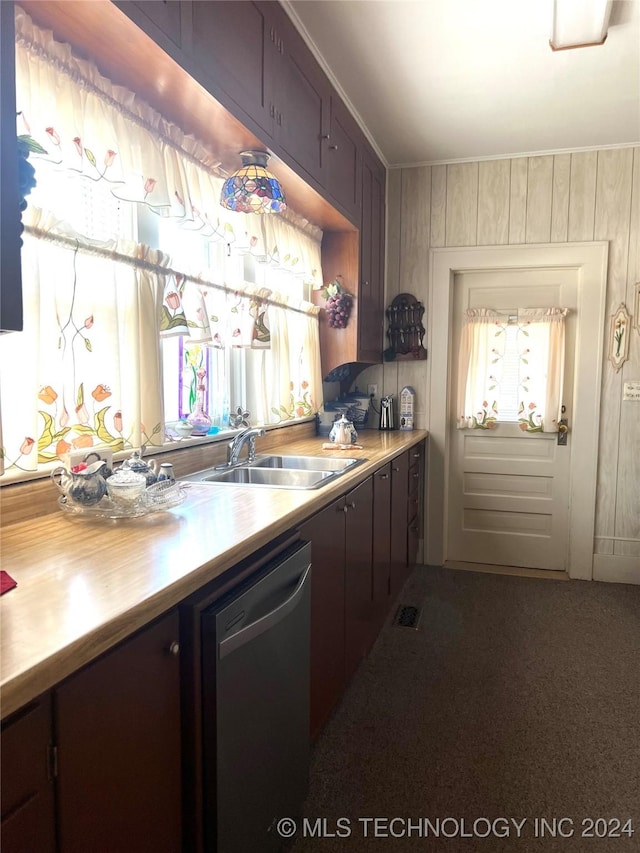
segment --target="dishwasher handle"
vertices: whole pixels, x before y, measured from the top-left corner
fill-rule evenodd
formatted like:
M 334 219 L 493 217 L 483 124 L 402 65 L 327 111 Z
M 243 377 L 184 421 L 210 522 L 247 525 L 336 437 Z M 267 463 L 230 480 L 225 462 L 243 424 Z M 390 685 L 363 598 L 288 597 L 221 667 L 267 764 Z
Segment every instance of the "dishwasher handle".
M 231 653 L 271 628 L 279 622 L 295 609 L 303 594 L 304 587 L 311 569 L 310 563 L 302 574 L 292 594 L 272 611 L 241 629 L 220 642 L 218 648 L 218 658 L 221 660 Z

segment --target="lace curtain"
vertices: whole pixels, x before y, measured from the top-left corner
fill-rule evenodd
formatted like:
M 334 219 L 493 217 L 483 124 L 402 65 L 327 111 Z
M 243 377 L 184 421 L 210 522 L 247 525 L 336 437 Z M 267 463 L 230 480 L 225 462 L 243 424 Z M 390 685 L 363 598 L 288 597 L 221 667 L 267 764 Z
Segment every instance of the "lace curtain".
M 186 134 L 126 88 L 116 85 L 101 75 L 94 64 L 74 56 L 70 46 L 55 41 L 51 32 L 39 29 L 20 7 L 16 7 L 16 69 L 19 118 L 18 132 L 32 135 L 48 153 L 41 156 L 56 168 L 68 170 L 109 186 L 112 193 L 123 200 L 145 203 L 161 216 L 171 217 L 210 240 L 224 242 L 236 250 L 253 254 L 258 260 L 299 275 L 314 286 L 322 285 L 320 244 L 322 231 L 290 211 L 274 217 L 228 212 L 218 204 L 224 176 L 217 171 L 220 162 L 200 141 Z
M 59 44 L 16 7 L 16 37 L 18 132 L 30 134 L 48 153 L 31 157 L 39 186 L 62 178 L 62 190 L 50 193 L 52 210 L 42 211 L 31 203 L 24 215 L 23 278 L 25 331 L 0 337 L 1 387 L 5 476 L 11 478 L 66 459 L 67 451 L 105 444 L 116 451 L 142 445 L 161 445 L 165 439 L 162 393 L 161 335 L 184 334 L 208 347 L 246 349 L 252 420 L 261 413 L 266 424 L 315 412 L 322 401 L 317 308 L 267 288 L 246 288 L 207 269 L 173 268 L 169 255 L 122 237 L 108 222 L 103 229 L 110 239 L 89 239 L 86 216 L 68 206 L 64 186 L 72 178 L 96 190 L 104 187 L 121 200 L 144 203 L 164 217 L 172 217 L 184 228 L 236 251 L 249 253 L 280 277 L 321 283 L 320 249 L 321 231 L 298 217 L 264 217 L 227 212 L 218 205 L 222 178 L 215 173 L 216 159 L 196 140 L 187 136 L 127 90 L 103 78 L 92 64 L 74 57 L 69 46 Z M 123 206 L 125 219 L 136 206 Z
M 457 398 L 458 429 L 494 429 L 501 420 L 501 404 L 507 383 L 505 366 L 508 359 L 516 368 L 515 382 L 517 398 L 518 425 L 523 432 L 557 432 L 561 415 L 565 346 L 565 320 L 567 309 L 556 308 L 520 309 L 515 322 L 514 349 L 508 354 L 506 343 L 510 319 L 490 308 L 479 308 L 466 310 L 461 336 L 458 366 Z
M 87 241 L 80 241 L 61 221 L 30 208 L 25 213 L 26 226 L 22 259 L 23 269 L 24 331 L 0 338 L 2 373 L 1 395 L 6 471 L 36 471 L 39 464 L 58 462 L 70 451 L 101 445 L 115 450 L 163 443 L 164 436 L 160 382 L 160 347 L 155 319 L 159 314 L 164 286 L 163 276 L 122 261 L 105 262 L 105 252 L 155 265 L 163 262 L 159 252 L 118 240 L 108 245 L 93 246 Z

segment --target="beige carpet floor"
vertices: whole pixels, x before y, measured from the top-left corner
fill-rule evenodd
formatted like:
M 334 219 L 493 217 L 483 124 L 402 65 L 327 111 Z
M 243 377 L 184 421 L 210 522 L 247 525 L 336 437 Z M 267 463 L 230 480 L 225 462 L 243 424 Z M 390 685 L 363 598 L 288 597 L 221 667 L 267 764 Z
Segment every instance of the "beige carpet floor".
M 305 823 L 299 822 L 293 853 L 339 853 L 343 851 L 424 851 L 446 853 L 488 852 L 628 853 L 640 850 L 640 586 L 541 580 L 418 566 L 397 601 L 421 607 L 419 630 L 399 627 L 388 621 L 369 657 L 363 663 L 314 748 Z

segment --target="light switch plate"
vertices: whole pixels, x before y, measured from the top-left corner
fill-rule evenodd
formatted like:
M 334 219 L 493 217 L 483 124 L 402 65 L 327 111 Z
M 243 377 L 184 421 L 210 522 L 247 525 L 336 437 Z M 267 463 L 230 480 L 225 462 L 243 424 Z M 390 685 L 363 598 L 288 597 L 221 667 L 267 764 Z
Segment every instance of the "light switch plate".
M 623 401 L 635 401 L 640 402 L 640 381 L 630 381 L 624 382 L 623 391 Z

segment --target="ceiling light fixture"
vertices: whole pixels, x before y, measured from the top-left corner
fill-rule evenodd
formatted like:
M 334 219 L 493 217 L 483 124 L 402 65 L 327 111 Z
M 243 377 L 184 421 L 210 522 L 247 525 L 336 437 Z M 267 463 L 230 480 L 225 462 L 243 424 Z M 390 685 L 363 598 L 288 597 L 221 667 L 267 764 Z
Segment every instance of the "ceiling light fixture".
M 227 178 L 223 185 L 220 202 L 223 207 L 236 212 L 249 213 L 280 213 L 287 208 L 285 196 L 281 186 L 276 177 L 265 168 L 269 157 L 268 152 L 251 150 L 240 152 L 243 166 Z
M 550 41 L 550 48 L 555 51 L 588 46 L 602 45 L 606 39 L 610 15 L 612 7 L 612 0 L 553 0 L 553 10 L 552 33 Z

